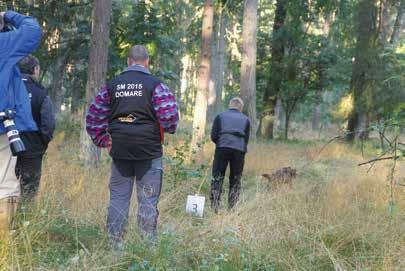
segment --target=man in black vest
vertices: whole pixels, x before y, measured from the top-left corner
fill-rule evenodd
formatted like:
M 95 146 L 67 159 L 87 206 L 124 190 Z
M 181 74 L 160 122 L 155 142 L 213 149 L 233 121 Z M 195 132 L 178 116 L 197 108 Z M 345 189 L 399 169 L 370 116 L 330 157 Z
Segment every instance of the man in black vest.
M 239 198 L 241 186 L 241 178 L 243 170 L 246 151 L 250 133 L 250 121 L 247 116 L 242 113 L 244 104 L 240 98 L 233 98 L 229 104 L 229 110 L 222 113 L 217 116 L 214 121 L 211 133 L 211 139 L 216 145 L 215 155 L 214 159 L 212 172 L 213 178 L 211 186 L 211 205 L 215 212 L 218 212 L 224 177 L 228 164 L 230 164 L 230 168 L 228 204 L 229 209 L 233 208 Z
M 156 237 L 157 221 L 159 212 L 157 206 L 161 191 L 163 170 L 162 163 L 162 152 L 163 132 L 175 133 L 178 120 L 177 104 L 171 90 L 157 78 L 151 74 L 148 68 L 149 64 L 149 58 L 146 48 L 140 45 L 136 45 L 130 50 L 127 62 L 128 66 L 122 73 L 111 80 L 100 91 L 90 106 L 86 119 L 87 132 L 97 146 L 110 148 L 110 154 L 113 159 L 112 171 L 110 181 L 110 202 L 107 221 L 108 230 L 112 240 L 116 243 L 121 241 L 128 221 L 128 213 L 134 184 L 136 185 L 138 206 L 137 222 L 142 234 L 152 238 Z
M 26 147 L 26 151 L 19 154 L 17 159 L 16 170 L 16 176 L 20 179 L 22 195 L 22 200 L 29 200 L 34 197 L 39 187 L 41 175 L 42 161 L 44 155 L 47 149 L 49 143 L 52 139 L 55 126 L 55 117 L 52 104 L 46 89 L 38 82 L 40 75 L 40 65 L 39 60 L 35 57 L 30 55 L 23 59 L 19 63 L 19 67 L 22 74 L 22 79 L 27 89 L 31 104 L 33 118 L 40 131 L 32 132 L 21 132 L 20 136 Z

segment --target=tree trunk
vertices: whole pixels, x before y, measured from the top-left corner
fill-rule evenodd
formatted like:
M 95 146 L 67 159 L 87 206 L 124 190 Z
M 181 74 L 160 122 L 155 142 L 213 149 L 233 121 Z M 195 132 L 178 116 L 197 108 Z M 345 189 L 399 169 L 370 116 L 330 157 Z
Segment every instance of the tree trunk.
M 215 108 L 214 110 L 216 115 L 223 110 L 222 95 L 224 84 L 225 73 L 226 51 L 227 46 L 226 39 L 226 31 L 228 27 L 228 16 L 226 11 L 223 6 L 220 18 L 220 27 L 218 41 L 218 47 L 217 51 L 218 53 L 217 57 L 218 73 L 218 79 L 215 86 L 216 92 Z
M 388 8 L 388 1 L 386 0 L 380 0 L 379 22 L 379 39 L 382 45 L 383 45 L 388 42 L 388 38 L 389 26 L 390 16 Z
M 73 115 L 77 114 L 78 111 L 80 107 L 81 101 L 81 96 L 80 89 L 81 89 L 80 85 L 80 81 L 79 77 L 74 75 L 72 85 L 72 97 L 70 111 L 72 116 Z
M 317 67 L 318 72 L 316 96 L 315 101 L 313 112 L 312 121 L 312 131 L 319 131 L 320 127 L 321 111 L 321 104 L 322 104 L 324 88 L 326 84 L 326 70 L 328 69 L 329 63 L 319 60 Z M 330 31 L 331 20 L 331 16 L 327 14 L 324 17 L 322 44 L 325 46 L 321 50 L 321 54 L 328 50 L 329 50 L 328 45 L 330 39 L 329 35 Z
M 361 0 L 358 5 L 358 16 L 357 39 L 355 51 L 355 60 L 353 64 L 352 75 L 350 85 L 350 89 L 353 95 L 354 101 L 354 108 L 349 120 L 347 139 L 351 141 L 356 138 L 363 138 L 367 135 L 368 125 L 368 121 L 364 121 L 369 115 L 372 109 L 372 101 L 375 85 L 374 79 L 376 71 L 376 61 L 378 61 L 378 56 L 376 48 L 376 43 L 378 36 L 376 0 Z
M 284 140 L 288 140 L 289 125 L 290 121 L 290 116 L 291 114 L 285 110 L 286 111 L 285 116 L 284 134 Z
M 357 140 L 363 140 L 368 139 L 369 135 L 370 116 L 368 113 L 362 112 L 359 116 L 359 118 L 355 135 Z
M 281 82 L 283 74 L 282 62 L 284 57 L 285 47 L 284 35 L 281 33 L 286 20 L 288 0 L 277 0 L 272 35 L 273 39 L 271 51 L 271 60 L 270 64 L 271 70 L 271 74 L 264 95 L 264 109 L 261 122 L 263 126 L 262 133 L 263 138 L 268 139 L 273 138 L 273 132 L 275 116 L 274 117 L 277 96 L 280 90 Z
M 395 45 L 398 43 L 401 33 L 404 22 L 405 14 L 405 0 L 401 0 L 400 5 L 398 8 L 398 11 L 392 34 L 390 39 L 390 43 Z
M 280 97 L 277 97 L 275 105 L 274 114 L 274 125 L 273 129 L 278 130 L 282 122 L 281 120 L 283 111 L 282 102 L 282 101 Z
M 191 72 L 190 68 L 191 66 L 191 58 L 189 54 L 185 54 L 182 58 L 181 63 L 182 61 L 182 69 L 180 83 L 180 97 L 176 97 L 179 104 L 181 115 L 185 114 L 186 113 L 187 99 L 187 91 L 190 87 L 190 80 L 189 75 Z
M 62 100 L 64 95 L 63 86 L 63 80 L 65 69 L 66 67 L 62 58 L 57 59 L 56 68 L 52 74 L 53 74 L 50 88 L 50 92 L 53 103 L 54 111 L 56 115 L 59 114 L 60 110 L 61 110 Z
M 193 125 L 193 133 L 191 145 L 193 154 L 200 156 L 199 155 L 202 148 L 205 132 L 207 113 L 207 107 L 208 89 L 210 76 L 211 56 L 212 29 L 213 25 L 213 18 L 214 14 L 213 5 L 211 0 L 206 0 L 204 6 L 204 10 L 202 30 L 201 62 L 199 69 L 199 73 L 197 93 L 195 103 Z
M 313 131 L 317 131 L 319 130 L 320 122 L 321 109 L 322 95 L 322 90 L 320 89 L 319 88 L 316 92 L 316 99 L 313 113 L 312 120 L 312 129 Z
M 211 61 L 210 78 L 209 82 L 208 101 L 208 120 L 209 122 L 213 121 L 213 120 L 215 116 L 215 112 L 214 112 L 216 101 L 216 89 L 215 87 L 217 83 L 218 77 L 218 51 L 217 53 L 218 47 L 217 45 L 218 41 L 218 33 L 217 31 L 218 27 L 214 27 L 213 30 L 213 36 L 211 46 Z
M 95 0 L 93 3 L 92 18 L 92 31 L 91 44 L 89 56 L 88 73 L 86 88 L 86 102 L 89 103 L 94 97 L 94 96 L 105 81 L 107 70 L 108 50 L 110 27 L 110 22 L 112 10 L 112 0 Z M 83 126 L 81 133 L 81 159 L 87 163 L 92 165 L 96 165 L 100 156 L 100 150 L 94 145 L 92 143 L 86 131 L 85 116 Z
M 247 114 L 251 121 L 251 137 L 254 141 L 256 137 L 256 97 L 256 66 L 257 40 L 256 42 L 257 34 L 257 22 L 258 0 L 245 0 L 242 40 L 243 38 L 243 45 L 240 84 L 241 94 L 241 98 L 244 100 Z

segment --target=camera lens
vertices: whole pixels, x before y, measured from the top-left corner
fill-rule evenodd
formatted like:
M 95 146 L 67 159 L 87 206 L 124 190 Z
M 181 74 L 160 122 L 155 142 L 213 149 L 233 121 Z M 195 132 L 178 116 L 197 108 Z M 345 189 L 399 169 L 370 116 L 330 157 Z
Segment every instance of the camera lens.
M 14 121 L 10 119 L 7 119 L 3 121 L 3 123 L 7 131 L 7 137 L 8 137 L 12 153 L 15 157 L 18 153 L 25 151 L 25 146 L 20 137 L 19 134 L 18 130 L 16 128 Z

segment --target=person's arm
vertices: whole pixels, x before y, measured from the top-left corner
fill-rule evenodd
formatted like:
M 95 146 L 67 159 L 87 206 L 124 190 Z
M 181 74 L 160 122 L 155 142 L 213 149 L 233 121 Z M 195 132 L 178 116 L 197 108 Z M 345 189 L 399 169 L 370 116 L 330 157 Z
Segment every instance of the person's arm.
M 211 140 L 215 143 L 217 143 L 218 140 L 220 135 L 220 128 L 221 130 L 220 123 L 220 115 L 218 115 L 214 120 L 213 125 L 211 131 Z
M 248 118 L 247 123 L 245 129 L 245 136 L 246 134 L 245 139 L 246 144 L 248 144 L 250 136 L 250 129 L 251 131 L 250 125 L 250 121 Z
M 2 43 L 0 46 L 1 49 L 8 49 L 10 57 L 15 57 L 17 62 L 22 58 L 28 55 L 37 48 L 40 42 L 42 33 L 41 29 L 38 23 L 33 17 L 25 16 L 13 11 L 7 11 L 4 15 L 4 22 L 10 24 L 17 29 L 2 34 Z
M 152 96 L 152 102 L 154 111 L 162 129 L 167 133 L 173 134 L 176 132 L 177 126 L 179 119 L 177 104 L 176 100 L 172 92 L 169 87 L 162 83 L 160 83 L 154 90 Z
M 88 110 L 86 117 L 86 128 L 87 132 L 95 145 L 99 147 L 109 147 L 111 143 L 110 141 L 110 137 L 107 130 L 108 128 L 109 115 L 111 110 L 110 105 L 110 98 L 107 86 L 106 85 L 101 88 L 99 92 L 95 98 L 92 102 Z
M 43 102 L 42 103 L 40 111 L 41 119 L 41 126 L 39 127 L 42 135 L 43 140 L 48 144 L 52 139 L 55 128 L 56 122 L 55 116 L 52 103 L 49 96 L 46 96 Z

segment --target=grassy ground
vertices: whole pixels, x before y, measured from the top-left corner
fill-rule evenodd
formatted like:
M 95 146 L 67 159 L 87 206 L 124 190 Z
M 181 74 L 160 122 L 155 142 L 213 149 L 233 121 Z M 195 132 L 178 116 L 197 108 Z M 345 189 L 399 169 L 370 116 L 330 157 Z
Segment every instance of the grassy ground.
M 195 193 L 203 180 L 208 180 L 213 149 L 210 143 L 204 151 L 204 163 L 191 163 L 187 158 L 188 141 L 181 136 L 169 138 L 170 145 L 166 147 L 166 169 L 163 192 L 160 200 L 159 243 L 153 247 L 142 241 L 136 232 L 135 221 L 136 201 L 132 206 L 131 224 L 123 251 L 111 249 L 105 230 L 106 209 L 108 201 L 108 184 L 110 161 L 106 155 L 99 168 L 85 168 L 78 159 L 78 144 L 66 138 L 61 132 L 51 146 L 45 163 L 40 193 L 35 203 L 25 207 L 20 211 L 16 224 L 16 235 L 8 241 L 3 239 L 0 244 L 0 270 L 405 270 L 405 186 L 395 186 L 395 207 L 389 211 L 389 188 L 387 178 L 391 162 L 377 163 L 367 175 L 367 168 L 357 168 L 357 163 L 366 159 L 373 153 L 372 147 L 366 150 L 366 157 L 355 147 L 335 142 L 319 153 L 324 143 L 310 141 L 274 142 L 270 144 L 259 143 L 251 146 L 247 159 L 241 201 L 233 211 L 228 212 L 224 206 L 217 216 L 207 207 L 204 219 L 192 218 L 184 213 L 186 196 Z M 286 165 L 296 167 L 298 175 L 292 187 L 269 192 L 261 174 Z M 396 178 L 405 175 L 405 167 L 400 164 L 395 173 Z M 207 181 L 202 186 L 201 194 L 208 196 L 209 185 Z

